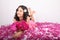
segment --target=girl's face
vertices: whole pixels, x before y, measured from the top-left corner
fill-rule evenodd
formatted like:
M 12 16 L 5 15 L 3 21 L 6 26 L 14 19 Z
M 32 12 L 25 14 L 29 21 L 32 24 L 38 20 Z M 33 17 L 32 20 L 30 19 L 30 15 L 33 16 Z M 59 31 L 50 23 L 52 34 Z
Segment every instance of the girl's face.
M 19 17 L 23 17 L 23 10 L 20 6 L 20 8 L 18 8 L 17 15 Z

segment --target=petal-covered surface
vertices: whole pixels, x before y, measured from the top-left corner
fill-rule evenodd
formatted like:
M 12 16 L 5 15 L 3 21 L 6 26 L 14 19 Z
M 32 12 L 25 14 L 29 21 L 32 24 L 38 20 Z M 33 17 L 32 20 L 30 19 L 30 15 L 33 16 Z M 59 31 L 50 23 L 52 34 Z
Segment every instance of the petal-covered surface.
M 45 23 L 36 22 L 37 26 L 32 29 L 25 30 L 25 31 L 19 38 L 13 40 L 56 40 L 60 40 L 60 24 L 56 23 L 44 22 Z M 6 25 L 0 27 L 0 40 L 12 40 L 14 39 L 12 39 L 12 35 L 16 32 L 16 29 L 12 30 L 11 27 L 12 26 L 14 26 L 12 25 L 4 26 Z M 15 24 L 13 25 L 15 26 Z

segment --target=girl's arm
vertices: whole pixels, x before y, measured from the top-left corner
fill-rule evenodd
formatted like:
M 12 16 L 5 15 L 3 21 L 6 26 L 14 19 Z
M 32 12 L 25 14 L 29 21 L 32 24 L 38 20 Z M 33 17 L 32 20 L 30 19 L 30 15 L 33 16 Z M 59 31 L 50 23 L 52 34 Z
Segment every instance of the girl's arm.
M 13 38 L 17 38 L 20 37 L 23 32 L 24 31 L 18 31 L 20 32 L 16 32 L 13 36 Z
M 17 33 L 13 34 L 13 38 L 17 38 L 20 37 L 23 32 L 24 31 L 19 31 L 21 30 L 17 31 L 15 32 Z M 13 22 L 17 22 L 14 18 L 13 21 Z

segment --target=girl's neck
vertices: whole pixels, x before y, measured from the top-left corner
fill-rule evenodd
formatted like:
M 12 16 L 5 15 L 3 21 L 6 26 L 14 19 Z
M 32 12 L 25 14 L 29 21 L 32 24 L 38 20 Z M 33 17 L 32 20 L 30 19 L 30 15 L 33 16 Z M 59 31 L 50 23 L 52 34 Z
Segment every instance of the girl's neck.
M 23 20 L 23 17 L 20 17 L 19 19 L 20 21 Z

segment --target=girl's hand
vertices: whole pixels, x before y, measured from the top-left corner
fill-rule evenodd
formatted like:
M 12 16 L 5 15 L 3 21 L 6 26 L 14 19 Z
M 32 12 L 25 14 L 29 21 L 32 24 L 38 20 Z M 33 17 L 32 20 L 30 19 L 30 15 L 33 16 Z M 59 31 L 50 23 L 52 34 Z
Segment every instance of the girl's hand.
M 16 32 L 13 36 L 13 38 L 16 38 L 20 37 L 23 32 L 21 30 L 20 32 Z

